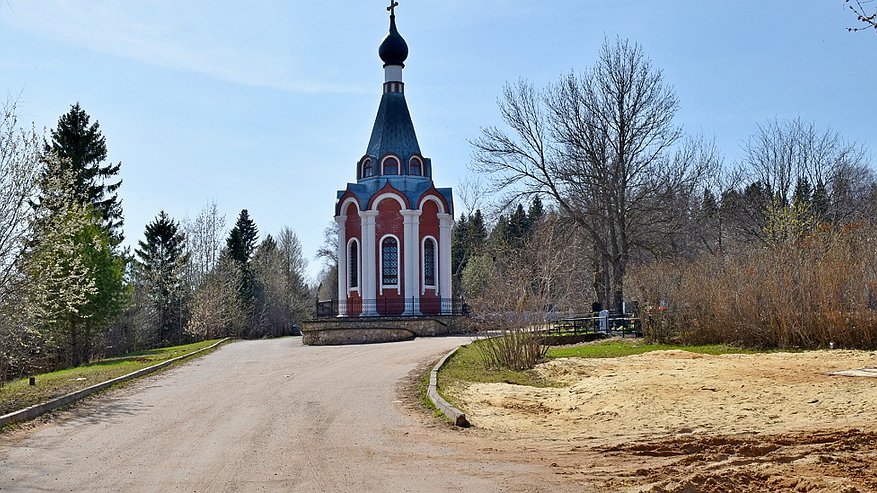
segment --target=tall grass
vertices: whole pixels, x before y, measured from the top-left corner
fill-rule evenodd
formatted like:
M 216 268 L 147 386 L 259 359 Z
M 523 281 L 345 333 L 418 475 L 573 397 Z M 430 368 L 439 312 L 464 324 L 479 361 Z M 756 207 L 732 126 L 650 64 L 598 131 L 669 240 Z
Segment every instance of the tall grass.
M 843 228 L 825 228 L 796 240 L 742 249 L 732 253 L 704 256 L 693 261 L 661 262 L 638 267 L 629 285 L 642 302 L 644 331 L 650 339 L 663 342 L 672 341 L 697 344 L 726 343 L 757 347 L 806 348 L 826 347 L 832 342 L 840 347 L 859 348 L 877 348 L 877 237 L 874 232 L 864 228 L 848 226 Z

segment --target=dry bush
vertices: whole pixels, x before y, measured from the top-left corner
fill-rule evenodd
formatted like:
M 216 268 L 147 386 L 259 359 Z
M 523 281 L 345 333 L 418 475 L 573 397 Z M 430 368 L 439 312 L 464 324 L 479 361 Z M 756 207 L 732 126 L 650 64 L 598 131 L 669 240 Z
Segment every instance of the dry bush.
M 859 348 L 877 348 L 877 237 L 874 230 L 856 226 L 837 228 L 825 226 L 814 233 L 792 240 L 765 246 L 751 246 L 733 253 L 705 256 L 693 261 L 659 262 L 640 267 L 631 278 L 631 284 L 642 303 L 645 335 L 656 340 L 674 340 L 691 343 L 726 343 L 757 347 L 804 348 L 826 347 L 832 342 L 840 347 Z
M 491 337 L 481 339 L 475 345 L 487 369 L 525 370 L 534 368 L 537 364 L 544 360 L 549 346 L 543 343 L 545 336 L 537 326 L 520 325 L 494 332 Z

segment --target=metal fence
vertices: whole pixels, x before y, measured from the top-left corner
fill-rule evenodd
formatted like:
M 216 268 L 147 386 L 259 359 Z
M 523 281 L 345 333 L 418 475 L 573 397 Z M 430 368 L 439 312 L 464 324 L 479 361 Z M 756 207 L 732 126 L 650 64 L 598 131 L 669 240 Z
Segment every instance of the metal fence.
M 349 318 L 372 317 L 411 317 L 434 316 L 465 316 L 469 314 L 468 306 L 461 299 L 443 298 L 407 298 L 390 297 L 386 298 L 361 300 L 349 300 L 341 301 L 337 300 L 317 301 L 315 313 L 317 318 Z
M 642 324 L 638 316 L 629 313 L 625 314 L 619 313 L 599 312 L 588 315 L 576 316 L 556 319 L 547 324 L 547 333 L 554 335 L 581 335 L 597 333 L 629 335 L 642 336 Z

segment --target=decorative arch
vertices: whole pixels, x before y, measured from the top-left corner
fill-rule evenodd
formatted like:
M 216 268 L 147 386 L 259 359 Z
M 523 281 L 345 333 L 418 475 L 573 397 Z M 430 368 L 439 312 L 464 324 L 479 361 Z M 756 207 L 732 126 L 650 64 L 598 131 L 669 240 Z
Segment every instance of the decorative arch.
M 401 293 L 401 277 L 402 273 L 401 266 L 401 243 L 398 237 L 393 234 L 384 234 L 379 241 L 379 267 L 380 291 L 382 295 L 385 289 L 395 289 L 397 293 Z
M 423 210 L 424 204 L 428 201 L 432 201 L 436 203 L 438 207 L 440 213 L 448 213 L 448 206 L 446 201 L 444 197 L 433 187 L 422 194 L 418 202 L 418 209 Z
M 362 179 L 371 177 L 376 176 L 374 170 L 374 162 L 370 156 L 366 156 L 360 161 L 359 172 L 359 179 Z
M 423 176 L 424 166 L 423 161 L 420 157 L 415 155 L 411 157 L 409 161 L 408 172 L 409 175 L 418 176 Z
M 401 175 L 401 160 L 396 156 L 391 154 L 384 157 L 381 161 L 381 175 Z
M 353 194 L 349 193 L 343 196 L 339 206 L 337 215 L 346 218 L 347 214 L 346 213 L 349 205 L 352 204 L 356 207 L 357 212 L 360 212 L 360 206 L 359 201 Z
M 384 187 L 373 194 L 367 205 L 367 210 L 376 210 L 379 203 L 388 198 L 392 198 L 399 202 L 402 209 L 409 209 L 408 199 L 403 193 L 394 187 L 387 181 Z

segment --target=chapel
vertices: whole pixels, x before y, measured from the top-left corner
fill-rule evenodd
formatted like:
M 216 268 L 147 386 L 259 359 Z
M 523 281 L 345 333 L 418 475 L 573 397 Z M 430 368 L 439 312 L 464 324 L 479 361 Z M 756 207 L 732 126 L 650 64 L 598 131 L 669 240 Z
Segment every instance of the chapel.
M 365 153 L 356 164 L 356 182 L 337 192 L 335 217 L 338 227 L 338 295 L 337 316 L 343 317 L 407 316 L 411 317 L 450 314 L 452 310 L 451 238 L 453 221 L 452 189 L 434 187 L 432 162 L 422 154 L 405 97 L 405 86 L 402 75 L 409 52 L 408 46 L 396 27 L 395 3 L 388 8 L 390 15 L 389 32 L 377 50 L 384 67 L 385 80 L 376 118 Z

